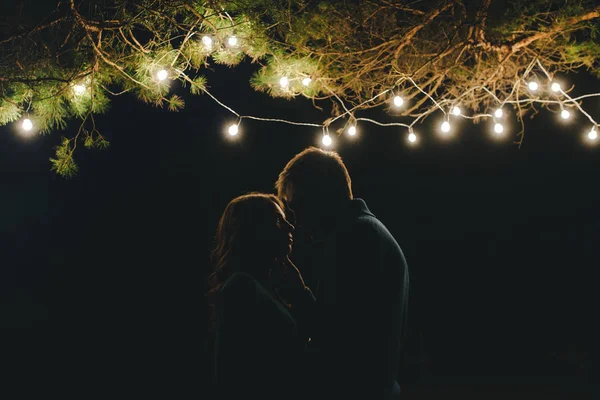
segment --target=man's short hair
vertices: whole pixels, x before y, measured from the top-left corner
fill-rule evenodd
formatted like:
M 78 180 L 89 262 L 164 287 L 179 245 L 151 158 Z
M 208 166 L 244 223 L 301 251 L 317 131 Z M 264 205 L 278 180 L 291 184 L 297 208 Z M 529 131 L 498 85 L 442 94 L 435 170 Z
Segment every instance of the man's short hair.
M 340 201 L 353 198 L 350 176 L 344 163 L 338 153 L 334 151 L 327 151 L 314 147 L 309 147 L 296 155 L 290 160 L 280 174 L 275 186 L 279 198 L 284 198 L 290 186 L 296 192 L 300 192 L 309 197 L 317 196 L 325 200 Z

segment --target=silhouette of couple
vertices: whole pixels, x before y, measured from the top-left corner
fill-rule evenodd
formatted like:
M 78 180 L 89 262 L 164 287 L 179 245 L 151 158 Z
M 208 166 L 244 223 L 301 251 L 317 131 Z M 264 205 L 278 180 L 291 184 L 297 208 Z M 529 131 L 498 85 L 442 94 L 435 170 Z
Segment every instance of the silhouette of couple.
M 338 153 L 310 147 L 293 157 L 280 174 L 276 184 L 277 195 L 253 193 L 234 198 L 227 206 L 219 222 L 216 236 L 217 245 L 213 253 L 215 271 L 211 278 L 212 293 L 216 294 L 215 377 L 219 399 L 400 399 L 400 389 L 397 378 L 400 361 L 399 354 L 406 320 L 409 278 L 407 265 L 400 247 L 386 228 L 370 211 L 363 200 L 353 197 L 350 176 Z M 292 257 L 293 234 L 302 231 L 311 255 L 304 258 L 309 265 L 293 264 Z M 311 289 L 307 285 L 301 271 L 311 271 Z

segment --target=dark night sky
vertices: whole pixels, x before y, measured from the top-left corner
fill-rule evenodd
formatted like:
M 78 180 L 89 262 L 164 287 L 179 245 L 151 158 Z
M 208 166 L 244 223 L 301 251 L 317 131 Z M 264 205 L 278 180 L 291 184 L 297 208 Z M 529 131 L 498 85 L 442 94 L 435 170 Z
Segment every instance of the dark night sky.
M 240 140 L 231 144 L 222 132 L 231 115 L 206 96 L 186 96 L 187 107 L 177 114 L 155 109 L 126 96 L 114 100 L 111 111 L 98 118 L 98 127 L 112 143 L 108 151 L 79 150 L 80 175 L 67 181 L 51 172 L 48 160 L 62 132 L 24 139 L 10 126 L 0 128 L 0 297 L 0 322 L 14 361 L 6 365 L 19 376 L 40 375 L 59 387 L 69 381 L 126 382 L 128 388 L 149 380 L 171 393 L 196 388 L 203 379 L 203 282 L 217 219 L 230 198 L 250 190 L 270 191 L 279 171 L 294 154 L 318 141 L 319 129 L 249 121 L 244 121 Z M 405 131 L 362 124 L 359 139 L 338 138 L 336 146 L 351 172 L 356 196 L 364 198 L 373 212 L 388 226 L 406 253 L 412 280 L 410 327 L 406 380 L 437 376 L 543 377 L 554 376 L 585 382 L 598 371 L 597 316 L 598 295 L 595 278 L 599 259 L 600 221 L 598 180 L 600 147 L 590 148 L 580 139 L 589 126 L 581 115 L 568 125 L 558 122 L 555 115 L 543 111 L 526 123 L 526 141 L 520 150 L 509 140 L 493 142 L 485 124 L 472 125 L 466 120 L 453 140 L 440 140 L 430 125 L 435 116 L 419 126 L 421 146 L 411 149 L 405 142 Z M 316 122 L 328 117 L 303 100 L 285 101 L 252 92 L 247 81 L 252 67 L 244 64 L 233 71 L 221 67 L 209 75 L 210 91 L 241 113 Z M 570 78 L 579 94 L 600 90 L 600 83 L 583 75 Z M 599 119 L 600 100 L 586 101 L 585 108 Z M 518 128 L 514 115 L 510 115 L 512 133 Z M 78 123 L 72 122 L 67 133 L 72 134 Z M 383 112 L 369 115 L 390 119 Z

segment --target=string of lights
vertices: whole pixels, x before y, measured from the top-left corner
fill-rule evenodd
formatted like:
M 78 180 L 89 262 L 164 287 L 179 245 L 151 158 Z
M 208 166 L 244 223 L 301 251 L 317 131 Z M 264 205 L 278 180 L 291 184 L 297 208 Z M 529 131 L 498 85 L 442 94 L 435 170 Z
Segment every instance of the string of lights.
M 440 110 L 444 116 L 439 128 L 441 134 L 447 136 L 454 130 L 450 118 L 462 118 L 470 120 L 477 120 L 491 118 L 493 123 L 492 130 L 496 136 L 506 134 L 506 113 L 503 108 L 506 105 L 519 106 L 527 103 L 531 104 L 558 105 L 560 109 L 560 118 L 568 121 L 576 110 L 586 117 L 592 125 L 586 136 L 592 143 L 598 139 L 597 129 L 599 125 L 595 120 L 580 104 L 583 99 L 600 96 L 600 93 L 593 93 L 572 97 L 564 90 L 560 82 L 556 81 L 537 58 L 531 62 L 520 78 L 516 80 L 508 96 L 503 99 L 498 98 L 494 92 L 485 86 L 475 86 L 457 98 L 437 100 L 424 90 L 409 75 L 398 80 L 395 87 L 389 88 L 353 107 L 347 107 L 340 97 L 324 84 L 322 86 L 327 89 L 340 104 L 344 111 L 338 115 L 321 123 L 301 122 L 278 118 L 271 118 L 240 114 L 232 108 L 221 101 L 204 87 L 203 91 L 217 104 L 236 116 L 237 122 L 228 126 L 227 132 L 230 137 L 236 137 L 240 132 L 240 125 L 244 119 L 293 125 L 322 128 L 323 132 L 322 142 L 323 146 L 331 146 L 333 141 L 329 133 L 329 127 L 339 119 L 347 118 L 346 126 L 339 131 L 345 132 L 350 136 L 355 136 L 358 130 L 357 122 L 366 122 L 384 127 L 402 127 L 408 130 L 407 141 L 413 145 L 419 140 L 412 127 L 431 113 Z M 381 122 L 371 118 L 357 117 L 356 113 L 364 109 L 366 105 L 386 95 L 390 97 L 389 102 L 393 109 L 400 110 L 407 104 L 401 94 L 405 83 L 410 84 L 430 100 L 432 104 L 413 117 L 412 123 L 392 122 Z M 490 112 L 467 115 L 460 106 L 460 100 L 471 92 L 484 91 L 499 105 Z M 192 82 L 185 72 L 177 69 L 161 68 L 155 72 L 155 79 L 158 83 L 181 77 L 187 81 Z M 33 132 L 35 126 L 31 118 L 26 117 L 19 121 L 21 130 L 25 133 Z M 72 84 L 72 92 L 74 97 L 85 95 L 88 88 L 84 83 Z M 214 49 L 214 41 L 210 36 L 206 35 L 200 39 L 208 52 Z M 282 76 L 278 82 L 282 90 L 289 90 L 291 80 L 289 76 Z M 320 79 L 300 76 L 302 85 L 307 88 Z M 229 36 L 226 42 L 229 47 L 238 47 L 239 39 L 235 36 Z M 543 82 L 534 75 L 529 77 L 535 67 L 539 68 L 547 82 Z M 529 93 L 524 98 L 519 96 L 523 93 Z

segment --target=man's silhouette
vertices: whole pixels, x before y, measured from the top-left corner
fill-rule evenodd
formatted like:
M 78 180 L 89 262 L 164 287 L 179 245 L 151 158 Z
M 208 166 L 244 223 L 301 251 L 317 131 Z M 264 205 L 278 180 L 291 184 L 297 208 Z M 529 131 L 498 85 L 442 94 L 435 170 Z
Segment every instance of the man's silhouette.
M 409 277 L 407 265 L 401 249 L 391 234 L 369 209 L 362 199 L 353 198 L 350 175 L 338 153 L 310 147 L 291 159 L 280 174 L 276 184 L 278 195 L 294 213 L 297 233 L 306 232 L 314 249 L 322 249 L 312 265 L 317 303 L 310 347 L 316 352 L 311 365 L 314 398 L 332 399 L 353 398 L 374 399 L 396 399 L 401 396 L 397 379 L 400 349 L 407 313 Z

